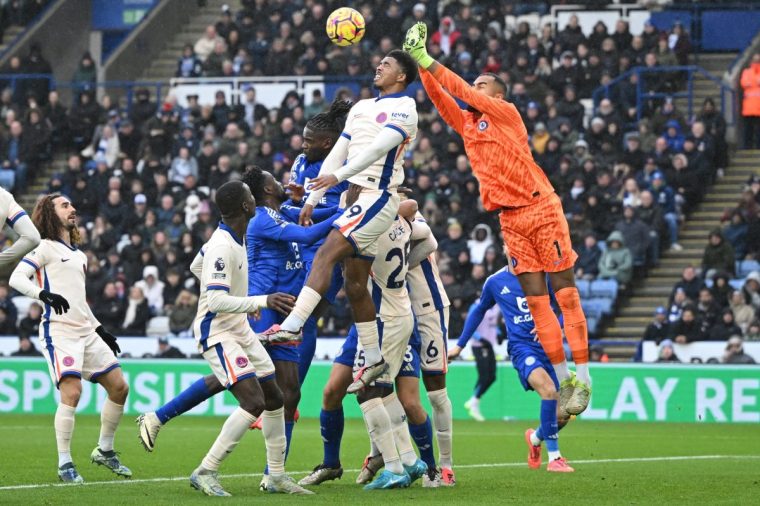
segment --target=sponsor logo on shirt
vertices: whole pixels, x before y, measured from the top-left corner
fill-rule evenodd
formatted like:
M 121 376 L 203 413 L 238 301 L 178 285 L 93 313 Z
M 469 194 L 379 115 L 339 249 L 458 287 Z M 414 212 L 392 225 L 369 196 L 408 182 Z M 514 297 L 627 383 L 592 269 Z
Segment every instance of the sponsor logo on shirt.
M 408 119 L 409 115 L 407 113 L 399 112 L 395 112 L 391 114 L 391 118 L 394 119 Z

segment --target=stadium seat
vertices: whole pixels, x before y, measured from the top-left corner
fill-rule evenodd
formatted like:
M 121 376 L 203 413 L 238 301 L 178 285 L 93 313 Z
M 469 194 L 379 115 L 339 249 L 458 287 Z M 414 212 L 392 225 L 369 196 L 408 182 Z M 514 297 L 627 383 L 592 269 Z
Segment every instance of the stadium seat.
M 591 297 L 590 286 L 591 281 L 581 279 L 577 279 L 575 283 L 579 293 L 580 299 L 586 299 Z
M 730 281 L 729 279 L 729 284 L 733 289 L 737 290 L 741 290 L 746 280 L 742 279 L 731 279 Z
M 601 280 L 593 280 L 590 285 L 590 296 L 594 298 L 608 298 L 614 300 L 617 298 L 618 290 L 618 281 L 611 279 Z
M 595 299 L 590 299 L 588 300 L 582 301 L 582 307 L 587 318 L 587 319 L 592 318 L 598 320 L 602 319 L 603 313 L 602 308 Z
M 539 29 L 540 18 L 538 14 L 534 13 L 529 13 L 531 14 L 526 14 L 518 16 L 516 21 L 518 26 L 521 22 L 525 22 L 529 24 L 531 31 L 535 31 Z
M 760 271 L 760 262 L 753 260 L 741 260 L 736 262 L 736 274 L 738 278 L 744 278 L 754 271 Z
M 540 16 L 539 25 L 539 29 L 541 29 L 547 24 L 553 25 L 554 23 L 554 16 L 551 14 L 548 14 Z
M 169 317 L 165 316 L 157 316 L 159 317 L 154 317 L 149 320 L 146 330 L 146 335 L 150 337 L 164 337 L 170 333 L 169 321 Z
M 505 18 L 505 31 L 510 32 L 514 32 L 516 28 L 517 24 L 517 20 L 516 16 L 512 15 L 506 15 Z
M 594 318 L 587 317 L 587 329 L 589 334 L 594 335 L 595 335 L 598 327 L 599 322 L 598 319 Z
M 606 241 L 601 241 L 601 240 L 597 242 L 597 245 L 603 253 L 607 248 Z
M 614 299 L 606 297 L 595 298 L 591 299 L 595 305 L 599 307 L 603 315 L 608 315 L 612 314 L 612 310 L 614 303 Z

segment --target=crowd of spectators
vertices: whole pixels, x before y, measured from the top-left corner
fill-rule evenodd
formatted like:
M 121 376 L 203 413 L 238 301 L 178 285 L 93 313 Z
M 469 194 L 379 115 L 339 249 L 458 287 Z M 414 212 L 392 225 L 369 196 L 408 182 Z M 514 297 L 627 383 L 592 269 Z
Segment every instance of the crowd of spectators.
M 291 2 L 244 1 L 240 13 L 224 9 L 217 24 L 209 27 L 196 43 L 184 48 L 177 75 L 333 74 L 350 76 L 363 85 L 354 99 L 370 97 L 370 69 L 389 49 L 399 46 L 405 28 L 420 19 L 431 25 L 430 53 L 469 80 L 484 70 L 499 73 L 510 85 L 509 98 L 524 117 L 535 158 L 561 195 L 579 257 L 578 274 L 586 279 L 613 278 L 626 285 L 636 269 L 655 264 L 662 248 L 676 248 L 679 222 L 699 200 L 705 187 L 726 165 L 723 122 L 712 101 L 706 101 L 696 118 L 685 118 L 671 98 L 646 103 L 644 120 L 636 121 L 634 82 L 624 78 L 591 114 L 587 103 L 594 89 L 637 65 L 652 67 L 688 61 L 688 36 L 678 23 L 666 34 L 647 24 L 642 34 L 631 34 L 626 20 L 618 21 L 611 33 L 601 21 L 591 34 L 584 34 L 574 16 L 562 30 L 522 23 L 515 27 L 504 26 L 504 15 L 512 7 L 502 2 L 449 3 L 439 12 L 434 1 L 410 5 L 372 0 L 361 5 L 369 27 L 361 45 L 345 49 L 330 46 L 323 34 L 325 17 L 337 2 L 313 3 L 302 9 Z M 330 104 L 319 92 L 308 98 L 289 91 L 278 108 L 267 108 L 257 100 L 255 87 L 248 87 L 239 103 L 229 103 L 221 91 L 212 104 L 200 104 L 197 96 L 190 96 L 186 107 L 179 106 L 175 97 L 153 97 L 147 89 L 139 90 L 129 111 L 83 86 L 67 106 L 54 90 L 42 97 L 5 90 L 0 103 L 1 146 L 13 145 L 13 131 L 21 129 L 22 145 L 37 127 L 48 134 L 33 152 L 70 152 L 65 169 L 50 178 L 47 190 L 67 193 L 80 213 L 81 247 L 89 257 L 87 291 L 98 319 L 121 335 L 144 335 L 152 316 L 168 315 L 172 334 L 188 336 L 198 289 L 187 267 L 202 243 L 208 238 L 218 222 L 212 200 L 214 189 L 254 163 L 284 181 L 302 143 L 301 133 L 306 120 Z M 452 301 L 450 332 L 456 337 L 486 277 L 504 266 L 497 215 L 485 213 L 460 138 L 447 128 L 421 88 L 415 93 L 420 119 L 419 134 L 405 163 L 407 181 L 439 240 L 441 274 Z M 345 334 L 351 318 L 342 292 L 320 327 L 324 335 Z M 644 86 L 647 91 L 675 91 L 672 76 L 653 73 Z M 84 84 L 94 76 L 92 59 L 85 55 L 78 75 Z M 14 148 L 0 150 L 8 165 Z

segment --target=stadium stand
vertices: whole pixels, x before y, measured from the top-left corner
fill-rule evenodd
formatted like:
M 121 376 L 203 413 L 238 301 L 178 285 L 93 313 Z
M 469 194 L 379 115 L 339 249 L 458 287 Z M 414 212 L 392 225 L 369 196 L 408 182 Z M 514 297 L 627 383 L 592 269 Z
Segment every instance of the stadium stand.
M 717 87 L 707 75 L 667 68 L 692 61 L 689 36 L 678 23 L 662 30 L 648 24 L 636 35 L 623 20 L 610 33 L 602 22 L 588 38 L 574 22 L 558 30 L 539 15 L 515 16 L 509 5 L 468 6 L 450 3 L 439 13 L 420 5 L 366 1 L 363 12 L 370 28 L 362 44 L 338 51 L 321 35 L 325 17 L 338 2 L 315 3 L 303 11 L 288 3 L 208 0 L 178 34 L 168 34 L 160 56 L 146 63 L 139 81 L 165 82 L 174 77 L 231 77 L 320 74 L 345 75 L 365 83 L 355 98 L 370 96 L 366 79 L 379 55 L 399 44 L 404 29 L 419 18 L 431 25 L 431 53 L 468 79 L 485 70 L 499 73 L 511 86 L 510 100 L 518 106 L 531 136 L 535 156 L 562 197 L 576 247 L 589 262 L 579 282 L 591 334 L 605 341 L 626 341 L 610 357 L 630 357 L 654 309 L 668 295 L 684 264 L 700 262 L 706 233 L 736 196 L 737 186 L 752 173 L 752 152 L 742 152 L 728 161 Z M 330 102 L 289 92 L 277 109 L 229 103 L 222 96 L 213 103 L 180 107 L 172 95 L 157 97 L 153 88 L 139 90 L 131 102 L 115 99 L 86 85 L 65 105 L 54 92 L 35 106 L 11 91 L 2 105 L 3 135 L 6 139 L 18 117 L 24 133 L 45 131 L 36 141 L 51 153 L 19 202 L 30 210 L 39 192 L 66 191 L 82 213 L 82 233 L 91 259 L 88 292 L 98 298 L 98 315 L 109 315 L 122 335 L 185 335 L 187 320 L 174 315 L 177 305 L 197 291 L 187 265 L 216 222 L 209 199 L 216 187 L 253 163 L 283 179 L 300 148 L 300 133 L 306 120 Z M 423 92 L 416 95 L 422 126 L 412 156 L 406 160 L 407 180 L 439 239 L 442 275 L 452 298 L 451 333 L 455 337 L 485 278 L 503 266 L 497 217 L 484 213 L 459 139 L 447 130 Z M 601 261 L 614 255 L 606 239 L 618 231 L 632 259 L 630 274 L 601 269 Z M 344 335 L 350 319 L 339 304 L 323 319 L 322 334 Z M 714 74 L 727 69 L 735 54 L 698 55 L 698 64 Z M 707 128 L 703 135 L 688 112 L 691 103 L 703 110 L 696 116 Z M 652 98 L 641 105 L 634 81 L 638 78 Z M 135 313 L 145 314 L 145 305 L 152 318 L 135 323 Z M 649 68 L 649 74 L 630 71 L 637 66 Z M 736 270 L 752 272 L 750 263 L 742 264 Z M 717 182 L 706 194 L 703 182 Z

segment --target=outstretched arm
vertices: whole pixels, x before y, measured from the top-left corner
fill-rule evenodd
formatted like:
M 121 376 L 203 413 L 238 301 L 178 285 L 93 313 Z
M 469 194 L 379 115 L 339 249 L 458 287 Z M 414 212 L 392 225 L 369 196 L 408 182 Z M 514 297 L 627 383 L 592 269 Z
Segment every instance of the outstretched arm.
M 28 253 L 39 245 L 41 239 L 39 233 L 25 212 L 21 211 L 14 219 L 9 218 L 6 221 L 19 236 L 18 238 L 11 246 L 0 253 L 0 265 L 8 265 L 13 263 Z
M 486 313 L 495 303 L 495 301 L 489 290 L 484 286 L 482 296 L 471 310 L 466 319 L 462 333 L 457 342 L 457 347 L 464 348 L 482 321 Z
M 306 227 L 294 224 L 289 224 L 283 228 L 280 237 L 280 241 L 294 242 L 307 245 L 311 245 L 323 238 L 330 232 L 333 223 L 337 218 L 341 216 L 341 213 L 333 213 L 330 218 L 310 227 Z
M 441 85 L 428 70 L 420 67 L 420 79 L 429 97 L 445 122 L 461 135 L 463 130 L 462 123 L 463 121 L 461 109 L 453 97 L 446 92 Z

